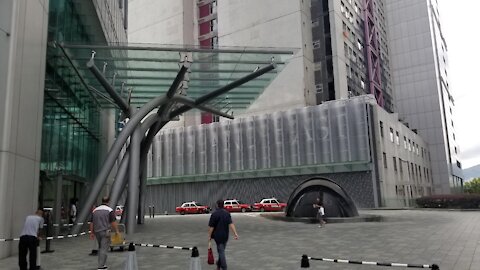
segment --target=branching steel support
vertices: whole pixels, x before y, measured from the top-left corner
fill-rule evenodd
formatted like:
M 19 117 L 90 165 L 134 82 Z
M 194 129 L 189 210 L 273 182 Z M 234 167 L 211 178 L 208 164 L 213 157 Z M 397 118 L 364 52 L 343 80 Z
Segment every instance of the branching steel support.
M 271 64 L 225 86 L 211 92 L 195 100 L 184 96 L 175 94 L 187 70 L 185 66 L 181 68 L 167 93 L 160 97 L 155 98 L 143 106 L 138 111 L 133 112 L 126 102 L 115 91 L 91 59 L 87 65 L 90 70 L 126 115 L 130 115 L 130 119 L 113 144 L 94 182 L 82 208 L 77 218 L 77 222 L 81 223 L 85 222 L 90 213 L 91 206 L 95 203 L 113 167 L 122 149 L 130 136 L 130 145 L 119 166 L 110 195 L 111 199 L 110 206 L 114 207 L 118 202 L 121 195 L 128 183 L 127 201 L 125 207 L 126 213 L 122 218 L 126 217 L 127 233 L 135 232 L 136 221 L 143 224 L 143 218 L 145 203 L 147 155 L 155 136 L 166 123 L 183 113 L 195 108 L 229 118 L 234 117 L 203 104 L 237 87 L 274 69 L 276 64 Z M 72 233 L 78 233 L 81 226 L 73 226 Z M 157 113 L 146 117 L 151 111 L 158 107 Z M 174 107 L 177 103 L 184 104 L 178 108 Z

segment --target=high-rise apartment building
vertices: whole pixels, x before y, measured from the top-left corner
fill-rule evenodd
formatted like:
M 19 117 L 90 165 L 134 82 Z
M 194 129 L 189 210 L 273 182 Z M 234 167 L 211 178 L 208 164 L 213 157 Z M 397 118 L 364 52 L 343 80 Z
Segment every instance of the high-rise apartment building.
M 449 193 L 461 189 L 463 184 L 459 148 L 455 134 L 455 124 L 453 118 L 455 107 L 455 101 L 448 80 L 448 67 L 447 44 L 442 32 L 437 0 L 425 0 L 393 1 L 385 1 L 385 15 L 387 19 L 387 30 L 390 47 L 390 62 L 395 92 L 395 109 L 407 124 L 427 141 L 430 151 L 435 193 Z
M 0 2 L 0 110 L 2 115 L 0 123 L 0 234 L 2 238 L 18 237 L 26 216 L 34 212 L 37 207 L 53 207 L 54 215 L 60 218 L 62 205 L 67 206 L 69 197 L 80 197 L 85 185 L 96 173 L 100 162 L 113 138 L 115 113 L 111 110 L 102 109 L 90 88 L 83 84 L 80 77 L 81 71 L 74 72 L 68 65 L 68 52 L 63 53 L 57 45 L 62 43 L 89 44 L 107 44 L 127 41 L 127 0 L 117 1 L 87 0 L 78 1 L 70 0 L 6 0 Z M 0 259 L 18 251 L 16 244 L 5 243 L 0 246 Z
M 393 97 L 389 64 L 388 47 L 383 1 L 374 0 L 370 1 L 352 0 L 333 1 L 325 0 L 311 0 L 312 38 L 315 67 L 315 85 L 318 103 L 329 100 L 346 98 L 364 94 L 374 94 L 379 104 L 389 112 L 393 111 Z

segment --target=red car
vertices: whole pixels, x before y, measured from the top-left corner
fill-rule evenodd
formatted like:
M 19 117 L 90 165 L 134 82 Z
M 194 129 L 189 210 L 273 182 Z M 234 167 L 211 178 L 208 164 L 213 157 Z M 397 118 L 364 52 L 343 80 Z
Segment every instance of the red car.
M 193 201 L 194 202 L 186 202 L 181 205 L 182 206 L 176 207 L 176 212 L 182 214 L 180 215 L 188 214 L 192 214 L 199 213 L 197 214 L 205 213 L 209 213 L 211 210 L 212 209 L 208 206 L 204 206 L 198 203 Z
M 263 199 L 262 201 L 258 203 L 254 203 L 253 208 L 253 210 L 262 211 L 260 212 L 269 211 L 283 211 L 285 207 L 286 208 L 287 205 L 288 204 L 279 202 L 276 198 L 270 198 L 266 199 Z
M 245 212 L 250 211 L 252 210 L 250 205 L 248 204 L 242 203 L 242 202 L 235 199 L 231 200 L 225 200 L 224 203 L 224 209 L 230 212 Z

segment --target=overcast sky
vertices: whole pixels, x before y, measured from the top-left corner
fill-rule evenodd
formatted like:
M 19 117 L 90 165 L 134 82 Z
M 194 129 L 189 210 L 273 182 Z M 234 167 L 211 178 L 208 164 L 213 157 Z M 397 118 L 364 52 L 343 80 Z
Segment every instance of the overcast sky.
M 447 43 L 449 62 L 449 85 L 455 100 L 455 122 L 456 138 L 459 144 L 461 153 L 460 156 L 463 168 L 467 168 L 475 165 L 480 164 L 480 12 L 480 0 L 438 0 L 441 19 L 442 23 L 442 27 Z

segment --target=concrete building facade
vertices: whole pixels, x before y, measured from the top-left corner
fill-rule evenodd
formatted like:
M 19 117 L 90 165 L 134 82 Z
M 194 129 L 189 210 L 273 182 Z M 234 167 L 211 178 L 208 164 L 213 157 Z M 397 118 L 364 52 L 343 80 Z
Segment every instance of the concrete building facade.
M 0 205 L 0 235 L 3 239 L 12 236 L 17 236 L 21 229 L 26 215 L 34 212 L 38 204 L 38 191 L 39 187 L 43 104 L 43 91 L 47 41 L 48 13 L 48 1 L 35 0 L 31 1 L 6 0 L 0 3 L 0 66 L 0 106 L 1 110 L 0 131 Z M 0 258 L 6 257 L 17 247 L 2 243 L 0 247 Z
M 346 190 L 357 206 L 362 208 L 411 206 L 415 198 L 431 194 L 432 182 L 429 174 L 431 170 L 427 145 L 419 136 L 398 121 L 398 116 L 387 112 L 377 104 L 372 94 L 345 99 L 329 101 L 318 105 L 238 118 L 231 121 L 163 130 L 155 139 L 148 162 L 148 173 L 150 185 L 146 195 L 147 205 L 155 205 L 159 212 L 173 212 L 181 202 L 196 200 L 213 206 L 217 197 L 236 198 L 249 203 L 274 195 L 280 200 L 287 201 L 292 191 L 305 180 L 318 177 L 326 178 L 336 183 Z
M 423 0 L 421 1 L 385 1 L 388 35 L 390 43 L 390 55 L 396 104 L 396 110 L 405 122 L 428 142 L 432 160 L 432 176 L 434 180 L 435 193 L 449 193 L 461 190 L 463 185 L 461 163 L 459 159 L 459 147 L 455 135 L 455 126 L 453 118 L 455 110 L 455 101 L 453 97 L 453 92 L 448 82 L 448 64 L 447 45 L 442 32 L 437 0 Z

